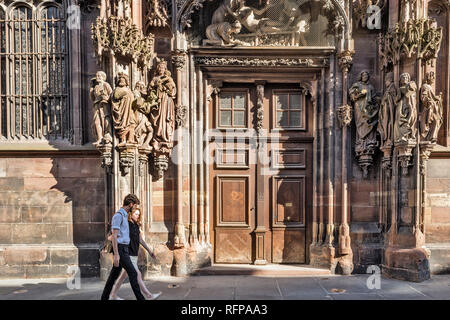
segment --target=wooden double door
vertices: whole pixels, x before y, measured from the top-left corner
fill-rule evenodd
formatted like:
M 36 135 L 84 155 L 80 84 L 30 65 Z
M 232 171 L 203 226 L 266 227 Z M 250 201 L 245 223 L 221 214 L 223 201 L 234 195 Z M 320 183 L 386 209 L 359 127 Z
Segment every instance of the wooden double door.
M 224 84 L 210 102 L 210 152 L 214 160 L 210 165 L 210 219 L 215 263 L 307 263 L 310 238 L 309 223 L 312 211 L 313 129 L 313 114 L 311 100 L 306 91 L 297 84 L 230 84 Z

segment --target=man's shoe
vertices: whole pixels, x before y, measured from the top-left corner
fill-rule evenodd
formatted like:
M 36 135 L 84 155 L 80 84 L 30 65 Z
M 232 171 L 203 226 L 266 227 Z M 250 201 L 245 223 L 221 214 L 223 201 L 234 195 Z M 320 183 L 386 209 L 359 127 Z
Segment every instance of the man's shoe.
M 147 300 L 154 300 L 158 299 L 158 298 L 162 293 L 163 292 L 159 292 L 155 294 L 152 294 L 150 298 Z

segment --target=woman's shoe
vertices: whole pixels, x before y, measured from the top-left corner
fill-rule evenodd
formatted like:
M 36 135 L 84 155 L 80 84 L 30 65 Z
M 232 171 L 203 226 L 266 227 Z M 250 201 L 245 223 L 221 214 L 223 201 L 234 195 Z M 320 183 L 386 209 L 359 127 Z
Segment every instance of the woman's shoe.
M 110 300 L 123 300 L 125 299 L 118 297 L 120 296 L 116 296 L 114 297 L 110 296 L 109 299 Z
M 159 292 L 155 294 L 151 294 L 151 297 L 147 300 L 156 300 L 162 293 L 163 292 Z

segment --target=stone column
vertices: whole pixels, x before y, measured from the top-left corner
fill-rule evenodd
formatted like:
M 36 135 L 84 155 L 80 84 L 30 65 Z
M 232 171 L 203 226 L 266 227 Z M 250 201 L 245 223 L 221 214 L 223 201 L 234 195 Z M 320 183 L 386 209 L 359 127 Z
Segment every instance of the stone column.
M 254 84 L 256 84 L 257 99 L 256 116 L 257 120 L 256 129 L 258 137 L 257 146 L 257 154 L 258 152 L 256 167 L 257 174 L 256 175 L 256 208 L 252 208 L 250 214 L 256 214 L 256 226 L 254 234 L 255 248 L 256 252 L 254 264 L 263 265 L 267 263 L 267 260 L 265 254 L 265 236 L 266 230 L 264 220 L 265 201 L 264 200 L 264 183 L 265 175 L 264 160 L 266 156 L 267 144 L 267 140 L 264 136 L 266 132 L 263 128 L 264 102 L 264 89 L 265 81 L 259 81 Z
M 190 59 L 189 64 L 190 84 L 189 82 L 190 98 L 189 116 L 190 124 L 190 151 L 191 156 L 190 171 L 190 214 L 189 237 L 189 243 L 191 247 L 196 247 L 198 244 L 198 236 L 197 213 L 197 169 L 196 165 L 197 161 L 197 156 L 194 148 L 196 143 L 195 136 L 196 138 L 196 110 L 197 94 L 196 87 L 198 83 L 196 76 L 197 73 L 195 68 L 193 56 L 189 55 Z
M 175 114 L 177 150 L 176 155 L 176 177 L 176 200 L 177 212 L 175 225 L 174 240 L 174 276 L 182 276 L 187 274 L 186 255 L 185 244 L 186 244 L 184 223 L 183 218 L 183 141 L 182 130 L 186 123 L 186 118 L 187 108 L 182 103 L 182 71 L 185 65 L 186 59 L 186 52 L 181 50 L 175 50 L 172 54 L 172 62 L 176 71 L 177 93 L 177 100 Z
M 427 62 L 433 62 L 434 58 L 438 53 L 441 39 L 439 35 L 440 29 L 435 27 L 431 21 L 427 19 L 426 3 L 421 1 L 402 0 L 400 6 L 401 12 L 410 18 L 402 21 L 398 29 L 390 32 L 390 36 L 397 40 L 416 33 L 415 39 L 422 39 L 412 43 L 408 43 L 406 47 L 396 48 L 389 42 L 385 45 L 395 49 L 391 52 L 396 59 L 392 59 L 394 74 L 402 73 L 399 78 L 400 82 L 401 98 L 405 105 L 413 111 L 417 117 L 412 120 L 408 117 L 397 116 L 394 123 L 394 131 L 400 132 L 394 140 L 394 154 L 391 198 L 392 200 L 391 227 L 387 235 L 388 241 L 384 256 L 383 272 L 388 276 L 400 279 L 419 282 L 430 278 L 430 271 L 429 262 L 430 252 L 425 247 L 423 216 L 426 210 L 425 205 L 425 170 L 426 162 L 433 147 L 433 141 L 425 141 L 421 135 L 419 123 L 421 100 L 421 88 L 424 84 L 423 73 Z M 408 50 L 409 55 L 405 58 L 404 51 Z
M 343 50 L 338 56 L 340 69 L 342 73 L 342 106 L 337 109 L 337 116 L 342 130 L 341 153 L 342 151 L 341 160 L 341 220 L 339 229 L 338 252 L 341 256 L 339 261 L 343 274 L 351 274 L 353 267 L 353 255 L 350 243 L 350 229 L 348 223 L 348 187 L 347 172 L 348 168 L 347 145 L 347 131 L 352 119 L 352 110 L 347 100 L 348 74 L 349 69 L 351 68 L 354 51 L 352 50 Z

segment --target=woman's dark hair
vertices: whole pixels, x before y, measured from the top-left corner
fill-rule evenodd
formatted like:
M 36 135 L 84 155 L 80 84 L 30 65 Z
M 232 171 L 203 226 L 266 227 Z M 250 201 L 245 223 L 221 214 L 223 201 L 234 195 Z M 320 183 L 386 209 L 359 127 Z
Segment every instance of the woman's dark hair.
M 133 194 L 129 194 L 124 198 L 123 202 L 123 206 L 126 206 L 132 203 L 139 205 L 140 203 L 140 202 L 137 196 Z

